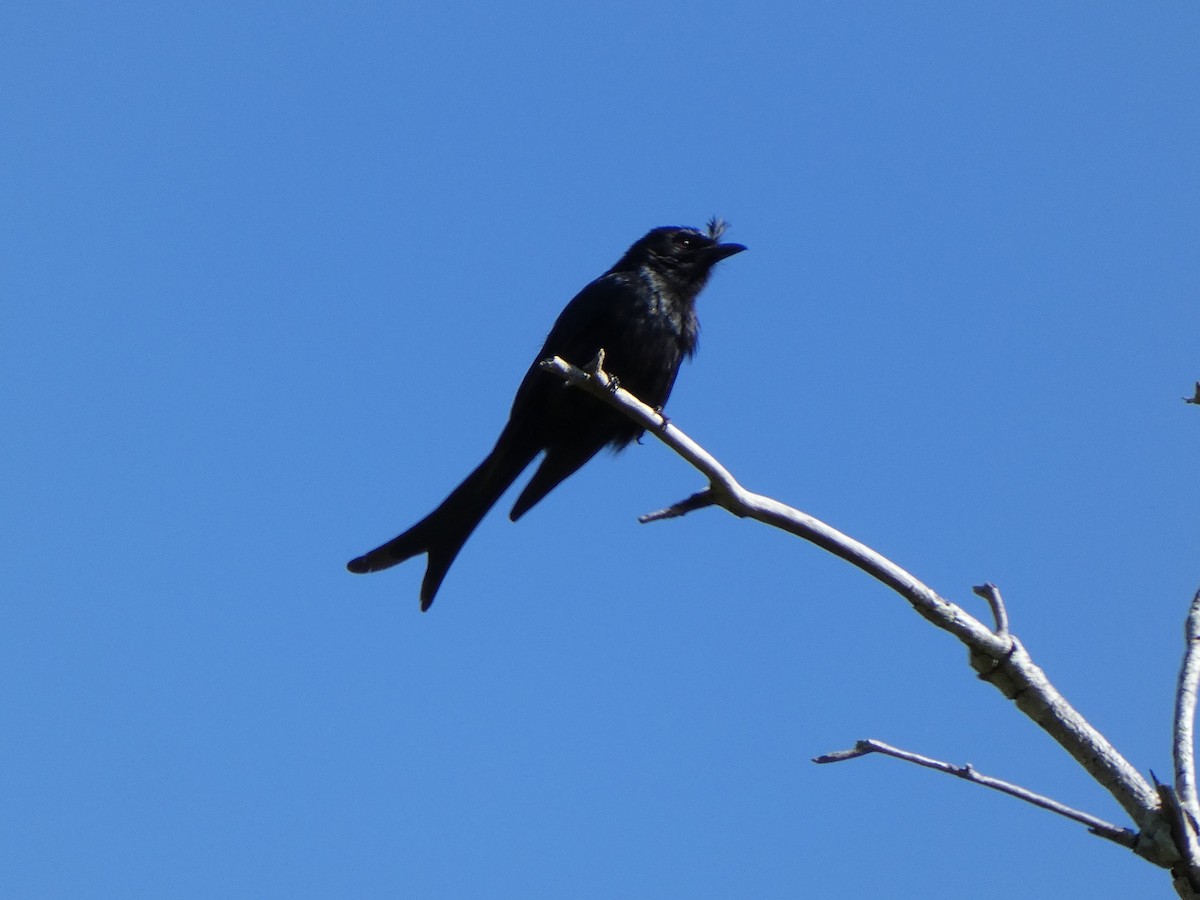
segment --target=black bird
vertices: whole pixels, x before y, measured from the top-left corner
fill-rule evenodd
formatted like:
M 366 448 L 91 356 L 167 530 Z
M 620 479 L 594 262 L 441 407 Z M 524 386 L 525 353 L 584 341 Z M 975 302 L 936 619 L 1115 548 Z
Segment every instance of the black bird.
M 648 404 L 661 409 L 668 398 L 683 360 L 695 353 L 699 328 L 694 304 L 715 263 L 747 248 L 740 244 L 719 242 L 726 226 L 714 218 L 705 233 L 689 227 L 658 227 L 633 244 L 613 267 L 578 293 L 562 311 L 516 392 L 508 422 L 488 457 L 430 514 L 401 535 L 347 564 L 349 572 L 364 573 L 382 570 L 425 552 L 429 557 L 420 595 L 422 611 L 427 610 L 454 559 L 485 514 L 542 450 L 546 454 L 510 512 L 510 520 L 515 521 L 607 445 L 618 451 L 640 436 L 640 429 L 617 411 L 538 368 L 539 361 L 556 355 L 575 365 L 587 365 L 603 348 L 606 369 L 622 386 Z

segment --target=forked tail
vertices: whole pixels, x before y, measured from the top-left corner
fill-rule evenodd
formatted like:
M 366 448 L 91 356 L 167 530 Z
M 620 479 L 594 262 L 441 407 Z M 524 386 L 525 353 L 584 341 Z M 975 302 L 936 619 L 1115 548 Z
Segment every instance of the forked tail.
M 503 434 L 493 451 L 435 510 L 408 530 L 377 548 L 349 562 L 346 569 L 357 574 L 373 572 L 388 568 L 422 553 L 428 553 L 427 567 L 420 594 L 422 612 L 428 609 L 452 563 L 471 534 L 488 511 L 532 460 L 538 451 L 514 447 Z

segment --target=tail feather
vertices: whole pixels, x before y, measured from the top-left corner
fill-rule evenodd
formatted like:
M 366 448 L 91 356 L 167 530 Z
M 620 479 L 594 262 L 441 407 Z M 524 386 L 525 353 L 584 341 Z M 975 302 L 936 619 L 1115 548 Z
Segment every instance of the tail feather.
M 588 442 L 560 444 L 549 449 L 529 482 L 518 497 L 509 515 L 510 520 L 515 522 L 559 484 L 590 460 L 607 442 L 602 435 Z
M 452 563 L 465 543 L 468 532 L 462 539 L 452 545 L 446 544 L 430 548 L 428 555 L 427 567 L 420 591 L 420 604 L 422 613 L 427 611 L 431 605 L 436 594 Z
M 420 595 L 422 612 L 429 608 L 446 574 L 462 547 L 485 515 L 536 455 L 537 450 L 514 447 L 503 435 L 492 452 L 435 510 L 404 533 L 348 563 L 347 568 L 351 573 L 362 574 L 386 569 L 423 553 L 429 555 Z

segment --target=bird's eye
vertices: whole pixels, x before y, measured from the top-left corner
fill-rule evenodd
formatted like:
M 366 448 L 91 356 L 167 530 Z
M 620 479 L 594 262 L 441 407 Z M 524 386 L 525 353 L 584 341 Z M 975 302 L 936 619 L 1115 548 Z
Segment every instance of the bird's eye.
M 692 247 L 694 243 L 694 237 L 685 234 L 683 235 L 677 235 L 674 242 L 679 249 L 687 249 Z

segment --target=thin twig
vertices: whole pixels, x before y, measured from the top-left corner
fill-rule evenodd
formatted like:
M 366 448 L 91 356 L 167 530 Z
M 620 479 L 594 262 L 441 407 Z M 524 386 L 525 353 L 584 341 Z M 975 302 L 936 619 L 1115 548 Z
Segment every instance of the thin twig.
M 805 539 L 847 561 L 899 593 L 924 618 L 957 638 L 971 650 L 972 664 L 996 687 L 1066 750 L 1115 798 L 1139 828 L 1136 852 L 1159 866 L 1170 867 L 1180 858 L 1169 823 L 1163 818 L 1160 797 L 1147 780 L 1059 693 L 1014 636 L 997 634 L 957 605 L 947 601 L 913 575 L 870 548 L 817 519 L 773 499 L 745 490 L 713 456 L 660 414 L 624 390 L 615 388 L 610 378 L 598 369 L 592 375 L 556 357 L 541 361 L 541 367 L 609 403 L 668 445 L 707 478 L 713 503 L 740 517 L 752 518 Z M 678 509 L 698 508 L 699 504 L 684 500 Z
M 1009 633 L 1008 617 L 1001 594 L 997 586 L 991 583 L 973 587 L 973 592 L 987 601 L 992 611 L 996 627 L 995 634 L 1006 637 Z
M 874 739 L 859 740 L 852 750 L 839 751 L 817 757 L 812 761 L 819 764 L 839 762 L 875 753 L 886 755 L 961 778 L 970 782 L 1002 792 L 1085 825 L 1092 833 L 1132 849 L 1137 844 L 1137 833 L 1129 829 L 1118 826 L 1017 785 L 979 773 L 969 764 L 958 766 L 898 748 Z
M 642 524 L 681 516 L 699 509 L 714 505 L 716 501 L 711 491 L 706 489 L 665 508 L 639 516 L 638 521 Z

